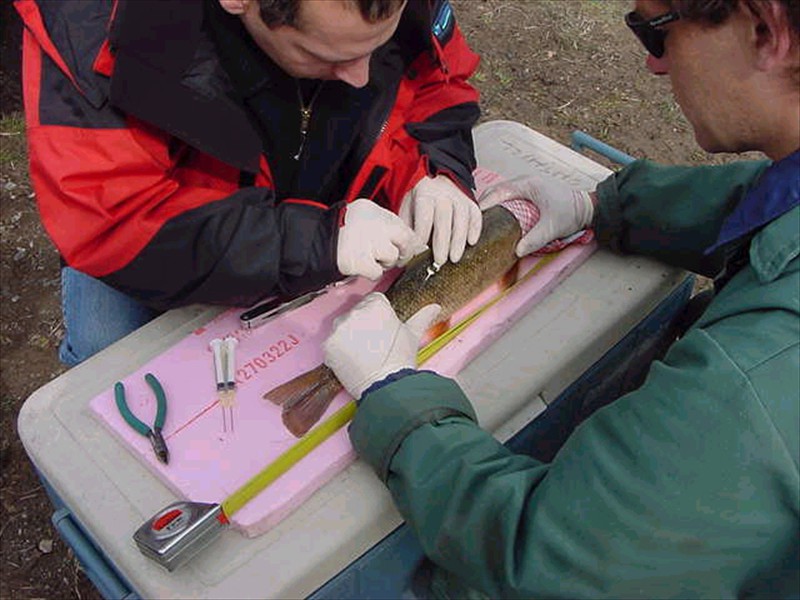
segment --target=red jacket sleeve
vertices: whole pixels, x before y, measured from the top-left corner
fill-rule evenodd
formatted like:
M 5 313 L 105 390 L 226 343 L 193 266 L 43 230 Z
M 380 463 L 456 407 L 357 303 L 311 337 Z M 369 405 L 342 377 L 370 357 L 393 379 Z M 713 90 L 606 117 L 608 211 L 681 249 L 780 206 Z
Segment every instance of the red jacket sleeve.
M 151 305 L 164 308 L 195 302 L 247 304 L 272 293 L 292 295 L 340 277 L 334 261 L 338 208 L 286 202 L 276 207 L 272 190 L 267 187 L 238 188 L 239 171 L 193 149 L 166 134 L 125 116 L 107 103 L 108 77 L 96 72 L 105 46 L 105 30 L 97 26 L 69 39 L 73 45 L 54 43 L 49 31 L 57 32 L 80 16 L 25 0 L 16 4 L 25 24 L 23 77 L 31 175 L 42 222 L 67 264 L 103 280 Z M 107 3 L 62 3 L 76 8 L 86 6 L 99 12 Z M 110 5 L 107 14 L 93 13 L 94 19 L 110 19 Z M 302 248 L 288 241 L 303 240 Z
M 433 56 L 427 53 L 419 57 L 412 66 L 413 79 L 405 83 L 413 90 L 404 115 L 403 130 L 398 139 L 402 152 L 418 152 L 420 160 L 416 172 L 408 174 L 393 168 L 388 175 L 387 187 L 392 206 L 396 210 L 405 193 L 426 175 L 446 174 L 468 194 L 473 195 L 474 184 L 472 173 L 476 165 L 472 135 L 472 129 L 480 116 L 478 91 L 467 82 L 479 66 L 479 57 L 469 47 L 456 22 L 448 1 L 434 2 L 431 37 L 434 48 Z

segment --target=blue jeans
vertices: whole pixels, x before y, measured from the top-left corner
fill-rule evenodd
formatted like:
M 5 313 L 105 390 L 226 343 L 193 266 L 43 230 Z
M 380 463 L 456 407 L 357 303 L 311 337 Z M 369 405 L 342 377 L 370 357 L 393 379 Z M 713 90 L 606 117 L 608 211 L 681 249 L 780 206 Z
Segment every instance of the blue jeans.
M 143 305 L 137 301 L 94 278 L 69 267 L 64 267 L 61 272 L 62 288 L 62 309 L 65 333 L 59 349 L 59 359 L 67 366 L 75 366 L 130 333 L 147 323 L 161 313 Z

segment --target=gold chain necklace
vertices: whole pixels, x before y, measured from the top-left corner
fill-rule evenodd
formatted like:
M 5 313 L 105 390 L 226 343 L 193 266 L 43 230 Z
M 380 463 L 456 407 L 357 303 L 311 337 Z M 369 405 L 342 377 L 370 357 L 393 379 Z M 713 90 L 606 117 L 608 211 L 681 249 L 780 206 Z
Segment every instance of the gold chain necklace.
M 324 80 L 319 82 L 310 99 L 307 105 L 305 104 L 299 81 L 295 78 L 300 109 L 300 118 L 301 116 L 300 129 L 301 139 L 299 148 L 293 158 L 295 160 L 299 160 L 304 148 L 306 141 L 314 104 L 324 84 Z

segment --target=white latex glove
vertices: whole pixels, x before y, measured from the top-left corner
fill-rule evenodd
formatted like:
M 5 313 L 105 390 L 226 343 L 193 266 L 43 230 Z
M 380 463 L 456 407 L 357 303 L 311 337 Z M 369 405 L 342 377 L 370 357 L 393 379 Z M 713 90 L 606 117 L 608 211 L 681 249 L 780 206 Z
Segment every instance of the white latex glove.
M 344 218 L 344 223 L 339 232 L 337 247 L 337 267 L 343 275 L 359 275 L 374 280 L 380 278 L 385 270 L 404 263 L 416 254 L 425 250 L 426 246 L 420 242 L 414 231 L 392 212 L 379 206 L 370 199 L 355 199 L 347 206 Z
M 444 264 L 448 259 L 455 264 L 462 256 L 467 243 L 474 245 L 479 239 L 482 223 L 482 213 L 477 204 L 446 176 L 424 177 L 415 187 L 406 194 L 400 206 L 399 215 L 405 223 L 412 227 L 423 242 L 427 243 L 432 236 L 432 249 L 434 261 L 440 265 Z
M 539 176 L 523 176 L 491 185 L 480 195 L 479 206 L 483 210 L 510 199 L 524 199 L 534 203 L 539 208 L 539 220 L 522 238 L 516 248 L 516 254 L 520 257 L 536 251 L 550 242 L 570 235 L 589 226 L 593 220 L 594 206 L 589 192 L 577 190 L 558 180 Z
M 323 345 L 325 364 L 332 369 L 341 383 L 354 398 L 358 399 L 369 386 L 393 373 L 405 368 L 415 368 L 417 364 L 417 355 L 421 337 L 434 322 L 441 310 L 439 305 L 431 304 L 424 307 L 403 323 L 396 315 L 387 298 L 382 293 L 374 292 L 364 297 L 349 313 L 335 320 L 333 332 Z

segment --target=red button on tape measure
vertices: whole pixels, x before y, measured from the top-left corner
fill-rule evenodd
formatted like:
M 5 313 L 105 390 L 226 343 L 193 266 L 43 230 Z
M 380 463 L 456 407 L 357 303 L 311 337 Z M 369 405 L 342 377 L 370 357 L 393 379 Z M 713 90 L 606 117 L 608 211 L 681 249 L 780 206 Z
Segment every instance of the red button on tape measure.
M 182 515 L 182 511 L 179 509 L 174 509 L 167 512 L 159 517 L 153 522 L 152 527 L 155 531 L 159 531 L 171 523 L 175 519 Z

